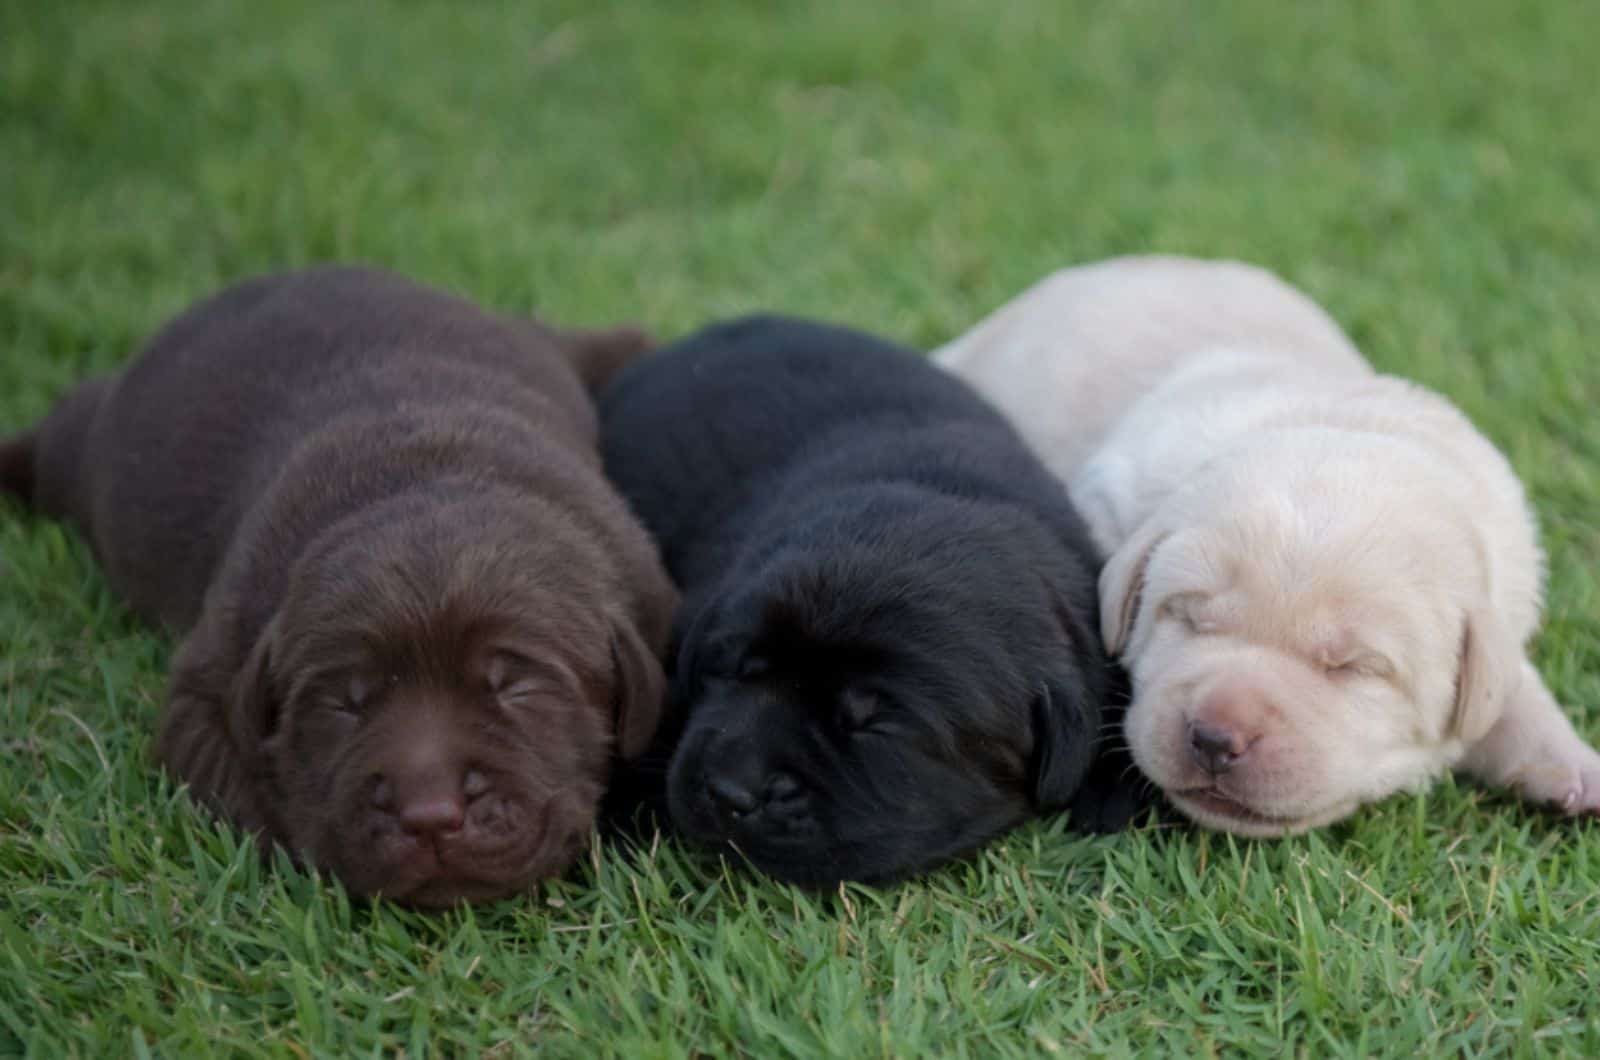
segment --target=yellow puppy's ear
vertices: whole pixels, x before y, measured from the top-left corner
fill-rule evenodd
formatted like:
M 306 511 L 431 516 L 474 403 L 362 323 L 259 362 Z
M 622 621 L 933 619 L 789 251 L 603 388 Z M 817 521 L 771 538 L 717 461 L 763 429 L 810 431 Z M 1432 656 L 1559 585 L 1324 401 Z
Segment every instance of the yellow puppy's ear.
M 1482 740 L 1499 719 L 1508 701 L 1518 688 L 1523 654 L 1521 645 L 1513 643 L 1491 611 L 1481 607 L 1469 612 L 1464 618 L 1459 652 L 1454 704 L 1446 735 L 1470 745 Z
M 1101 632 L 1105 648 L 1113 657 L 1122 655 L 1127 646 L 1139 614 L 1147 569 L 1152 556 L 1169 535 L 1154 525 L 1147 523 L 1117 549 L 1106 563 L 1099 580 Z

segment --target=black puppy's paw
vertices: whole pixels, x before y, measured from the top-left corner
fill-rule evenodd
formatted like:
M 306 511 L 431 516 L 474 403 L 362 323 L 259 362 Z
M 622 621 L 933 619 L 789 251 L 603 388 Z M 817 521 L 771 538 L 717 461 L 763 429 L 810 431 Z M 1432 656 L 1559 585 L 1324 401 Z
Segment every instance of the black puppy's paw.
M 1141 777 L 1122 782 L 1106 783 L 1087 782 L 1071 804 L 1070 823 L 1073 830 L 1087 834 L 1110 834 L 1125 830 L 1153 803 L 1149 785 Z
M 1070 805 L 1070 825 L 1074 831 L 1089 834 L 1109 834 L 1125 830 L 1155 802 L 1155 787 L 1136 767 L 1126 752 L 1105 754 L 1093 766 Z

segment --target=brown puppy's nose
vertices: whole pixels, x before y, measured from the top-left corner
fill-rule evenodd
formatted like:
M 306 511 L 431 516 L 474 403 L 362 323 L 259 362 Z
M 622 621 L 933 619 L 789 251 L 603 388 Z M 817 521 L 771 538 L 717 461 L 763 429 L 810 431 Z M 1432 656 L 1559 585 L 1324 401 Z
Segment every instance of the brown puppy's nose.
M 464 799 L 458 794 L 454 796 L 438 795 L 428 796 L 400 804 L 397 816 L 405 831 L 418 835 L 431 835 L 446 834 L 460 830 L 465 816 Z
M 1242 733 L 1230 728 L 1198 721 L 1190 721 L 1188 728 L 1190 751 L 1196 762 L 1210 775 L 1219 776 L 1229 771 L 1248 750 L 1250 743 Z
M 469 795 L 462 782 L 449 779 L 440 773 L 407 777 L 381 777 L 374 790 L 373 802 L 376 807 L 392 815 L 406 832 L 419 837 L 445 835 L 459 831 L 464 823 Z M 468 773 L 469 780 L 476 774 Z

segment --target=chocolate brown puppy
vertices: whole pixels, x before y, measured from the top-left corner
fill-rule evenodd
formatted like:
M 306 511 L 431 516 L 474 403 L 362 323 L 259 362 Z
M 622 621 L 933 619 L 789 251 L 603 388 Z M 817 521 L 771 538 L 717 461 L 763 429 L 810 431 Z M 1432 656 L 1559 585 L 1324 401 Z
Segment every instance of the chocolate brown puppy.
M 160 759 L 196 796 L 241 827 L 264 834 L 353 889 L 424 906 L 501 897 L 567 868 L 587 838 L 614 751 L 636 754 L 653 736 L 664 691 L 659 659 L 676 599 L 651 542 L 601 475 L 595 414 L 587 393 L 648 343 L 637 331 L 570 333 L 500 316 L 384 272 L 324 268 L 242 282 L 177 317 L 122 373 L 80 385 L 36 428 L 0 444 L 0 487 L 83 530 L 115 589 L 144 617 L 183 634 L 157 739 Z

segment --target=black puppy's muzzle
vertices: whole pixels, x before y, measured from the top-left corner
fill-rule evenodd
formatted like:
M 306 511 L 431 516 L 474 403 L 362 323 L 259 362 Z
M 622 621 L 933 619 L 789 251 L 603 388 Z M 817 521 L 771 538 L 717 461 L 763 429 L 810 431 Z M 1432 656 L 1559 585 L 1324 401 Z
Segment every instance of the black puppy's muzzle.
M 804 822 L 809 815 L 809 800 L 803 784 L 791 773 L 784 771 L 767 772 L 763 770 L 707 769 L 704 776 L 705 792 L 713 813 L 734 831 L 756 829 L 788 830 Z
M 736 842 L 747 848 L 793 843 L 816 837 L 820 829 L 814 811 L 812 790 L 801 776 L 773 760 L 768 742 L 753 725 L 721 726 L 706 725 L 686 738 L 673 764 L 669 784 L 669 805 L 675 821 L 686 833 L 707 842 Z

